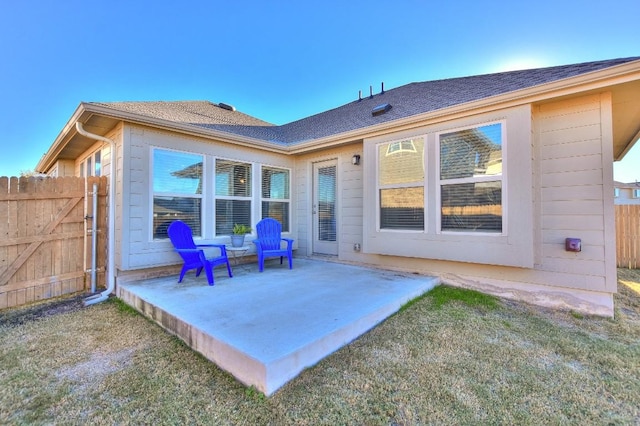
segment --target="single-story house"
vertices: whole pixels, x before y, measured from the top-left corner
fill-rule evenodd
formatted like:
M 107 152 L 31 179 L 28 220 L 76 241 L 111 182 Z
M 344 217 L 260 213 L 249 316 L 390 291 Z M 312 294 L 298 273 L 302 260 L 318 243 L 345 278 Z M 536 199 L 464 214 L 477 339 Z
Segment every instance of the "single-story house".
M 614 203 L 617 205 L 640 205 L 640 182 L 626 183 L 615 181 L 614 180 Z
M 262 217 L 277 217 L 287 235 L 294 239 L 297 256 L 325 255 L 339 261 L 439 276 L 443 282 L 543 305 L 608 316 L 613 315 L 613 295 L 616 291 L 616 251 L 614 213 L 613 161 L 620 160 L 640 137 L 640 57 L 635 57 L 414 83 L 388 90 L 378 89 L 334 109 L 279 126 L 239 112 L 229 104 L 204 101 L 81 103 L 37 166 L 37 171 L 54 176 L 108 174 L 112 183 L 111 287 L 123 278 L 153 276 L 175 270 L 180 261 L 166 237 L 166 225 L 176 218 L 186 221 L 202 241 L 228 243 L 234 222 L 254 226 Z

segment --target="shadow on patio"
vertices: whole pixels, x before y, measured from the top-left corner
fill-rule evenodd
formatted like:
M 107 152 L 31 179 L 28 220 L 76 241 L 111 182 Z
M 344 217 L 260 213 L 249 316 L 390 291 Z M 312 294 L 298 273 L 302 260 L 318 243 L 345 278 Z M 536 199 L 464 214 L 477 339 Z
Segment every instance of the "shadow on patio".
M 405 303 L 425 293 L 438 284 L 438 279 L 431 277 L 400 273 L 318 260 L 295 258 L 293 270 L 275 260 L 266 263 L 264 272 L 259 274 L 257 264 L 242 264 L 233 267 L 234 278 L 227 277 L 225 268 L 215 268 L 215 287 L 208 286 L 204 272 L 198 279 L 191 271 L 179 285 L 176 276 L 158 278 L 118 284 L 117 294 L 123 300 L 183 340 L 191 347 L 247 385 L 252 385 L 269 396 L 302 371 L 367 331 L 397 311 Z

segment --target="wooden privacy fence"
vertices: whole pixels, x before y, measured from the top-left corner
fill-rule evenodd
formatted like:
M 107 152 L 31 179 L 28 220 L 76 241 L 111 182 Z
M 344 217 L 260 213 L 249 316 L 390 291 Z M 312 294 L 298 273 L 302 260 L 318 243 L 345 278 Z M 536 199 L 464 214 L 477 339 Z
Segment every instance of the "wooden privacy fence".
M 43 177 L 15 178 L 0 177 L 0 309 L 16 306 L 65 294 L 80 292 L 90 289 L 91 282 L 91 231 L 93 217 L 97 222 L 97 286 L 104 286 L 105 280 L 107 225 L 106 210 L 107 181 L 105 177 L 78 178 L 74 177 L 55 178 Z M 93 183 L 98 185 L 98 211 L 93 212 Z
M 616 205 L 615 208 L 617 256 L 617 266 L 635 269 L 640 267 L 640 205 Z

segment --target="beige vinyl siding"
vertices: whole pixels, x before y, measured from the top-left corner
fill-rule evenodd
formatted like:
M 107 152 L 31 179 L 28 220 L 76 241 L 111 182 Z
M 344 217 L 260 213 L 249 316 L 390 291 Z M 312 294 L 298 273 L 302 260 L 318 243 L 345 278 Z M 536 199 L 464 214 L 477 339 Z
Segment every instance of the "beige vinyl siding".
M 341 157 L 339 166 L 341 169 L 340 181 L 341 185 L 340 194 L 341 207 L 340 224 L 340 255 L 343 260 L 353 261 L 358 259 L 358 252 L 354 250 L 354 244 L 358 244 L 362 245 L 363 221 L 363 171 L 362 144 L 358 144 L 350 147 L 346 153 Z M 356 166 L 352 164 L 351 159 L 354 154 L 361 155 L 361 164 Z
M 151 199 L 151 154 L 153 148 L 173 150 L 203 155 L 205 174 L 202 203 L 203 203 L 203 242 L 229 243 L 229 236 L 214 236 L 215 228 L 213 208 L 213 178 L 215 157 L 254 163 L 254 176 L 252 220 L 254 226 L 259 219 L 260 191 L 255 181 L 259 178 L 259 165 L 267 165 L 291 170 L 291 180 L 295 183 L 295 175 L 292 158 L 286 156 L 199 138 L 180 135 L 135 125 L 126 125 L 125 135 L 127 151 L 125 155 L 126 183 L 122 188 L 121 221 L 120 220 L 122 240 L 118 245 L 122 250 L 119 267 L 124 270 L 133 270 L 178 264 L 182 262 L 168 240 L 153 240 L 151 229 L 151 218 L 153 207 Z M 296 230 L 296 210 L 292 207 L 291 229 Z M 291 207 L 296 206 L 295 188 L 292 188 Z M 292 231 L 291 238 L 298 239 L 297 234 Z
M 595 290 L 606 290 L 606 279 L 605 257 L 600 255 L 605 252 L 605 210 L 602 147 L 602 110 L 600 94 L 564 101 L 541 105 L 535 109 L 535 126 L 539 143 L 541 183 L 540 187 L 541 235 L 542 246 L 540 264 L 535 268 L 543 271 L 573 274 L 562 286 Z M 579 253 L 565 252 L 564 243 L 566 237 L 578 238 L 582 240 L 583 251 Z
M 50 176 L 55 177 L 80 176 L 75 174 L 76 173 L 75 160 L 58 160 L 52 168 L 47 172 Z
M 518 228 L 516 233 L 529 233 L 533 235 L 534 264 L 530 267 L 515 267 L 431 259 L 420 259 L 410 255 L 381 255 L 361 253 L 348 256 L 350 260 L 403 271 L 413 271 L 440 276 L 443 282 L 477 289 L 509 298 L 514 298 L 557 308 L 565 308 L 604 315 L 613 315 L 612 294 L 615 290 L 615 259 L 612 223 L 613 196 L 610 98 L 605 94 L 584 97 L 529 107 L 532 124 L 530 141 L 531 149 L 530 166 L 515 168 L 520 171 L 532 170 L 531 191 L 518 191 L 519 195 L 529 194 L 527 199 L 519 196 L 518 203 L 526 203 L 533 207 L 531 211 L 533 218 L 530 229 Z M 464 237 L 456 241 L 423 242 L 442 252 L 463 253 L 468 242 Z M 578 253 L 565 252 L 564 242 L 567 237 L 582 238 L 582 251 Z M 358 216 L 348 217 L 343 210 L 342 226 L 353 220 L 352 225 L 357 226 Z M 514 183 L 510 175 L 506 185 Z M 371 159 L 364 156 L 363 163 Z M 346 248 L 340 256 L 346 256 Z M 486 251 L 491 245 L 484 245 Z
M 337 160 L 338 185 L 336 196 L 337 209 L 336 214 L 337 223 L 338 255 L 339 260 L 356 261 L 362 260 L 354 250 L 354 243 L 362 244 L 363 204 L 362 173 L 364 158 L 359 166 L 353 165 L 351 161 L 354 154 L 362 155 L 362 143 L 355 143 L 339 148 L 335 148 L 318 153 L 308 154 L 297 157 L 296 162 L 296 182 L 294 186 L 297 198 L 296 209 L 296 215 L 298 219 L 299 252 L 304 255 L 313 255 L 313 216 L 311 212 L 312 205 L 313 171 L 313 163 L 330 160 Z
M 419 258 L 448 260 L 484 264 L 530 267 L 534 266 L 532 195 L 531 109 L 529 105 L 516 107 L 420 127 L 410 131 L 391 134 L 364 140 L 364 200 L 365 206 L 363 251 L 367 253 Z M 465 128 L 472 128 L 498 122 L 503 123 L 505 135 L 503 150 L 504 167 L 502 180 L 503 202 L 502 209 L 505 226 L 501 233 L 446 232 L 440 230 L 438 219 L 439 169 L 437 146 L 438 134 Z M 375 159 L 378 144 L 423 136 L 425 143 L 425 201 L 426 221 L 424 231 L 409 232 L 378 229 L 377 214 L 378 195 L 376 190 L 377 172 Z
M 305 158 L 298 158 L 296 162 L 294 175 L 296 176 L 292 180 L 292 187 L 295 194 L 295 201 L 293 204 L 294 214 L 297 218 L 298 232 L 297 231 L 298 239 L 297 243 L 299 252 L 305 255 L 310 254 L 311 234 L 310 230 L 312 225 L 311 218 L 311 207 L 312 187 L 307 184 L 307 181 L 310 181 L 311 172 L 308 168 L 309 164 Z

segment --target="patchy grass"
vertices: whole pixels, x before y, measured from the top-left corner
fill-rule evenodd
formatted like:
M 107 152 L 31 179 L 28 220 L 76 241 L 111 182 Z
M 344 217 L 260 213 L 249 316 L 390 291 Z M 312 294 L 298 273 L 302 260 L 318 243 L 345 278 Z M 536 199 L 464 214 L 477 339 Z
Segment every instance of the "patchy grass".
M 619 270 L 620 281 L 615 320 L 554 311 L 494 298 L 466 290 L 443 286 L 405 306 L 402 311 L 360 338 L 307 370 L 268 399 L 254 388 L 247 388 L 149 321 L 114 301 L 85 308 L 30 308 L 0 312 L 0 424 L 184 424 L 499 424 L 638 424 L 640 417 L 640 302 L 640 271 Z

